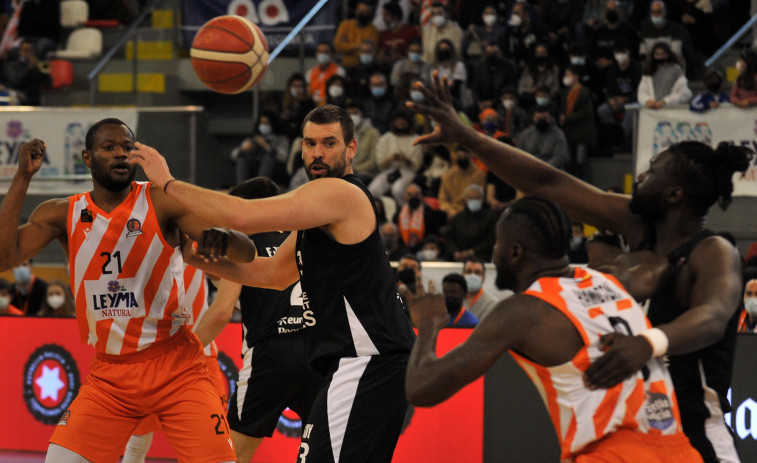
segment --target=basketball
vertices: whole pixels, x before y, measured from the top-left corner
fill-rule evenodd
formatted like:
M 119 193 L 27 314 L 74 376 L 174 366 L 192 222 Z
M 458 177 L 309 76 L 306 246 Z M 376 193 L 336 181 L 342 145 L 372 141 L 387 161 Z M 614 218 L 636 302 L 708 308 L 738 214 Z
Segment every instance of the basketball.
M 236 94 L 249 89 L 258 82 L 266 70 L 269 57 L 268 43 L 263 33 L 254 23 L 240 16 L 227 15 L 213 18 L 202 26 L 194 38 L 190 52 L 191 62 L 196 75 L 209 88 L 222 94 Z

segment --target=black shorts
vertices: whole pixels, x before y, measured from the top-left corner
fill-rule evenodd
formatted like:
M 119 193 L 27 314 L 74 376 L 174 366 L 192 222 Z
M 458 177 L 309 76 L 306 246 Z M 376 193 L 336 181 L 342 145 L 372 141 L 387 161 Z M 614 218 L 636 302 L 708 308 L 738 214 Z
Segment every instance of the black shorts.
M 297 462 L 304 463 L 330 463 L 334 462 L 367 463 L 391 462 L 408 406 L 404 385 L 409 354 L 342 358 L 336 368 L 327 375 L 304 429 Z
M 310 411 L 323 381 L 322 377 L 308 368 L 304 344 L 304 337 L 299 333 L 273 336 L 256 345 L 245 354 L 236 390 L 229 401 L 228 420 L 232 430 L 251 437 L 271 437 L 284 410 L 288 408 L 299 415 L 303 423 L 307 420 Z

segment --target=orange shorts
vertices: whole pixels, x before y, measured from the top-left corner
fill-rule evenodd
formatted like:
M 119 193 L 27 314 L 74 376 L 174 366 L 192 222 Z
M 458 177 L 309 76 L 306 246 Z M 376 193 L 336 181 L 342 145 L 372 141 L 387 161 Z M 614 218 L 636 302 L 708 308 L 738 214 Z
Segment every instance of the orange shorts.
M 611 461 L 618 463 L 703 463 L 702 457 L 691 445 L 687 437 L 683 433 L 667 436 L 651 435 L 628 430 L 619 430 L 590 445 L 574 458 L 574 463 L 602 463 Z
M 181 328 L 174 336 L 136 353 L 118 356 L 98 353 L 91 365 L 91 369 L 85 385 L 80 388 L 78 395 L 55 428 L 50 442 L 75 452 L 88 460 L 96 462 L 116 462 L 138 423 L 150 414 L 157 415 L 164 431 L 180 462 L 216 463 L 236 460 L 225 412 L 209 374 L 206 359 L 198 338 L 187 328 Z
M 221 371 L 216 357 L 206 357 L 207 365 L 211 380 L 217 392 L 224 411 L 228 409 L 227 402 L 228 404 L 227 380 L 226 376 Z M 146 434 L 151 432 L 162 431 L 159 419 L 156 415 L 149 415 L 139 423 L 133 434 L 138 436 Z

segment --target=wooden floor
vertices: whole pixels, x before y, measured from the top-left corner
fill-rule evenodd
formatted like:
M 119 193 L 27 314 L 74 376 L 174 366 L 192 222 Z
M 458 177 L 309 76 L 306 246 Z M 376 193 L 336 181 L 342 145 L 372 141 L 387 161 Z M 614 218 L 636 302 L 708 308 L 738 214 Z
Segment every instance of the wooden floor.
M 45 454 L 36 452 L 26 452 L 6 450 L 0 450 L 0 462 L 5 463 L 44 463 L 45 459 Z M 145 463 L 167 463 L 176 462 L 176 460 L 166 459 L 157 459 L 147 458 Z

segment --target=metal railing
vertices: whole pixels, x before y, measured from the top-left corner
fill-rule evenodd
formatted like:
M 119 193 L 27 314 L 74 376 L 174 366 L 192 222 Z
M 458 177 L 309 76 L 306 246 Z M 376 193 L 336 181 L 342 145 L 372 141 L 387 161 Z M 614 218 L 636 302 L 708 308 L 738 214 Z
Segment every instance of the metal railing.
M 746 33 L 757 21 L 757 14 L 754 14 L 741 28 L 708 59 L 705 63 L 706 67 L 710 66 L 715 62 L 728 50 L 743 37 Z
M 90 106 L 95 107 L 98 88 L 97 81 L 97 77 L 105 66 L 122 46 L 131 38 L 133 42 L 132 65 L 132 88 L 136 102 L 138 90 L 137 83 L 137 64 L 138 60 L 137 43 L 137 30 L 142 23 L 149 17 L 153 10 L 153 5 L 148 5 L 140 15 L 117 41 L 103 56 L 89 73 L 86 78 L 89 80 L 90 96 Z

